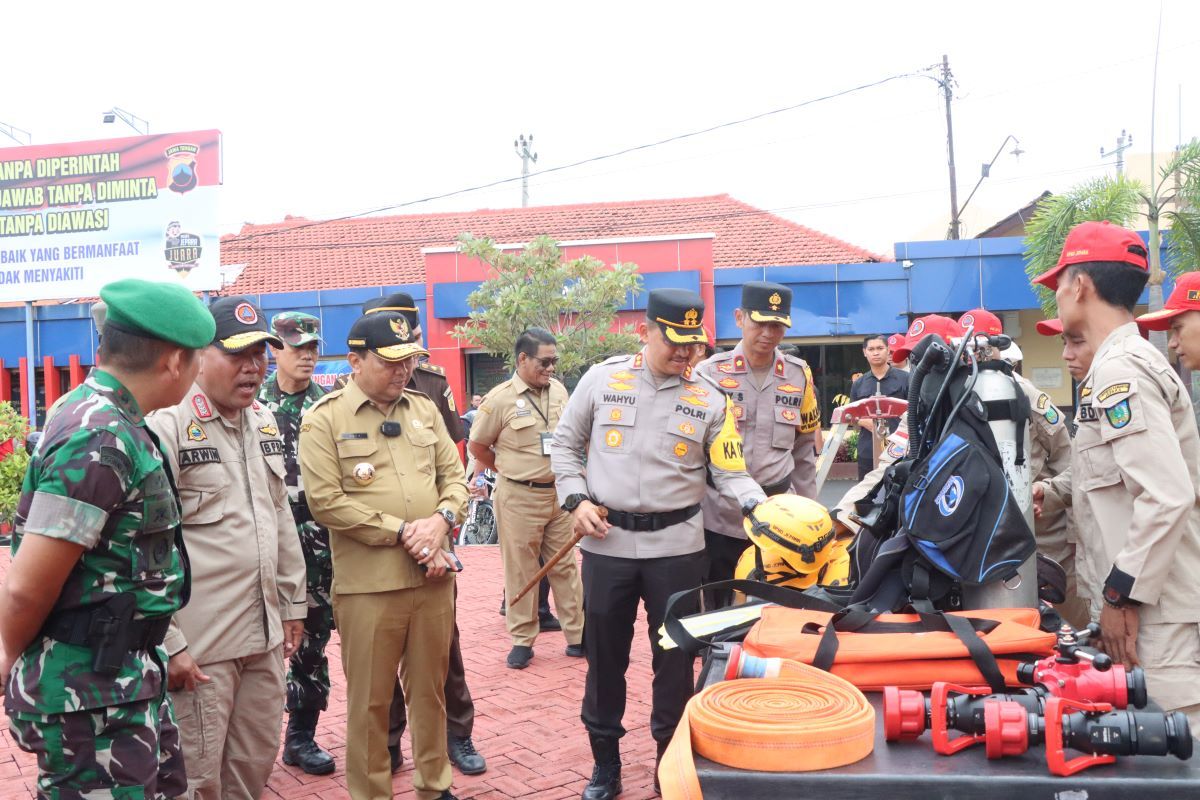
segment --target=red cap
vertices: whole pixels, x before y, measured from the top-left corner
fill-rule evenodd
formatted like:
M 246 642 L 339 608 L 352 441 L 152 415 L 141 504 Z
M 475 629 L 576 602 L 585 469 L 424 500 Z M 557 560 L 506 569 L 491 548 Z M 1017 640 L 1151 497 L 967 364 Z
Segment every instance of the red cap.
M 982 308 L 978 308 L 967 312 L 960 316 L 958 322 L 963 329 L 974 327 L 976 334 L 999 335 L 1004 334 L 1001 320 L 994 314 Z
M 949 345 L 951 338 L 962 337 L 965 332 L 961 325 L 956 321 L 948 317 L 934 314 L 921 317 L 913 321 L 909 328 L 904 342 L 893 351 L 893 359 L 900 361 L 907 360 L 911 352 L 922 339 L 931 334 L 938 335 Z
M 897 333 L 887 337 L 887 345 L 890 352 L 894 352 L 897 348 L 905 342 L 905 334 L 901 333 Z
M 1135 232 L 1106 221 L 1081 223 L 1071 230 L 1065 240 L 1062 253 L 1056 266 L 1032 281 L 1053 291 L 1057 289 L 1059 274 L 1067 267 L 1074 264 L 1093 262 L 1123 262 L 1144 270 L 1148 269 L 1146 246 Z
M 1063 325 L 1060 319 L 1054 317 L 1054 319 L 1038 321 L 1035 326 L 1038 333 L 1045 336 L 1053 336 L 1062 335 L 1063 331 Z
M 1200 311 L 1200 272 L 1191 272 L 1180 276 L 1176 281 L 1172 292 L 1162 309 L 1139 316 L 1136 320 L 1142 328 L 1149 330 L 1165 330 L 1170 327 L 1172 318 L 1188 311 Z

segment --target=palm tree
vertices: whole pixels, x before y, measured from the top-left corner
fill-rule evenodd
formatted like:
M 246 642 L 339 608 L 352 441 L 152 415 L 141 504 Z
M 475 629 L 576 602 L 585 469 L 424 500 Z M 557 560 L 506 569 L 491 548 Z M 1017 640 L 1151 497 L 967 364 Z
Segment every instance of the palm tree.
M 1149 235 L 1149 308 L 1156 311 L 1162 307 L 1164 270 L 1161 261 L 1161 223 L 1165 220 L 1169 225 L 1166 234 L 1166 268 L 1174 276 L 1200 268 L 1200 140 L 1193 140 L 1177 150 L 1171 160 L 1163 166 L 1153 187 L 1122 175 L 1089 180 L 1061 194 L 1051 196 L 1041 201 L 1026 230 L 1025 249 L 1026 271 L 1031 280 L 1057 264 L 1068 231 L 1080 222 L 1105 220 L 1133 228 L 1139 217 L 1144 217 Z M 1048 317 L 1057 316 L 1054 294 L 1039 285 L 1036 289 L 1044 313 Z M 1151 333 L 1151 341 L 1166 354 L 1166 333 Z

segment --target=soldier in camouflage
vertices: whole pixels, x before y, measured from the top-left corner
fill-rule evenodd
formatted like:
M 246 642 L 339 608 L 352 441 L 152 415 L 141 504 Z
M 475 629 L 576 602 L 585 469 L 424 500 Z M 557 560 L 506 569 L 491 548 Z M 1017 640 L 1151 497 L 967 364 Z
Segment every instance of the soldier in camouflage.
M 12 547 L 14 558 L 0 596 L 0 634 L 4 645 L 0 671 L 6 683 L 5 707 L 17 745 L 38 757 L 38 797 L 176 797 L 186 792 L 186 777 L 173 710 L 166 692 L 166 653 L 161 644 L 171 616 L 188 601 L 190 576 L 180 528 L 181 504 L 156 439 L 143 420 L 145 413 L 180 402 L 200 366 L 196 351 L 214 336 L 213 318 L 195 297 L 179 285 L 128 280 L 111 283 L 100 291 L 108 309 L 98 367 L 68 397 L 46 429 L 24 479 Z
M 334 758 L 314 742 L 314 735 L 320 712 L 327 708 L 330 685 L 326 650 L 334 625 L 331 597 L 332 565 L 328 531 L 313 519 L 305 498 L 298 460 L 298 439 L 302 414 L 327 392 L 311 378 L 318 358 L 320 319 L 302 312 L 283 312 L 272 318 L 271 328 L 284 344 L 282 349 L 270 345 L 278 368 L 261 386 L 259 400 L 274 413 L 283 439 L 286 470 L 285 480 L 306 566 L 308 614 L 305 621 L 303 642 L 288 664 L 286 708 L 289 714 L 283 757 L 284 764 L 298 766 L 308 774 L 328 774 L 335 770 Z

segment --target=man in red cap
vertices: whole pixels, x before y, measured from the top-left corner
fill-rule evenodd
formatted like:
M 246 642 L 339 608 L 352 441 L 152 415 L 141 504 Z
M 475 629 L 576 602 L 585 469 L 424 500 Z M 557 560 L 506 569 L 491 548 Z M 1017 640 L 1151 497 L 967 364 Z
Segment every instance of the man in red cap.
M 1158 350 L 1141 337 L 1132 312 L 1147 281 L 1147 250 L 1135 232 L 1104 222 L 1089 222 L 1076 226 L 1067 237 L 1059 263 L 1034 281 L 1055 291 L 1064 338 L 1064 355 L 1073 374 L 1083 373 L 1078 392 L 1077 425 L 1070 471 L 1034 488 L 1035 508 L 1052 492 L 1072 506 L 1078 523 L 1079 553 L 1101 585 L 1091 587 L 1093 603 L 1103 600 L 1099 615 L 1103 647 L 1117 662 L 1144 667 L 1150 696 L 1165 710 L 1183 710 L 1194 726 L 1200 726 L 1200 604 L 1200 479 L 1200 436 L 1187 389 Z
M 907 358 L 898 360 L 895 356 L 895 351 L 898 346 L 903 343 L 906 337 L 904 333 L 897 333 L 887 337 L 887 345 L 889 353 L 890 363 L 895 368 L 906 372 L 910 369 Z
M 1200 370 L 1200 312 L 1200 279 L 1200 272 L 1192 272 L 1179 276 L 1172 292 L 1163 309 L 1140 316 L 1136 320 L 1142 328 L 1148 330 L 1170 330 L 1168 346 L 1175 351 L 1183 366 L 1191 370 Z
M 1047 394 L 1015 370 L 1013 376 L 1030 405 L 1029 419 L 1030 445 L 1028 464 L 1031 481 L 1045 481 L 1070 469 L 1071 437 L 1062 414 Z M 1075 535 L 1068 507 L 1052 501 L 1044 507 L 1034 526 L 1038 550 L 1061 565 L 1067 574 L 1066 600 L 1055 608 L 1061 616 L 1076 627 L 1084 627 L 1089 621 L 1088 607 L 1077 588 Z M 996 336 L 1004 334 L 1002 321 L 998 316 L 982 308 L 977 308 L 960 315 L 959 322 L 964 329 L 974 329 L 975 333 Z M 1016 347 L 1015 343 L 1004 350 L 993 351 L 1002 360 Z

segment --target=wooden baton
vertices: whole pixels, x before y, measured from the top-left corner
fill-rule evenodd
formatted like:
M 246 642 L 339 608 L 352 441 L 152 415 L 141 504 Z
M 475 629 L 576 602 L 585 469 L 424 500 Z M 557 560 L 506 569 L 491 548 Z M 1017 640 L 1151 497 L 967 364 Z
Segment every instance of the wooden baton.
M 581 532 L 576 532 L 571 541 L 562 547 L 530 580 L 512 599 L 508 601 L 510 606 L 518 602 L 542 580 L 554 566 L 566 556 L 575 547 L 585 534 Z M 607 518 L 607 508 L 598 505 L 597 510 L 602 518 Z

